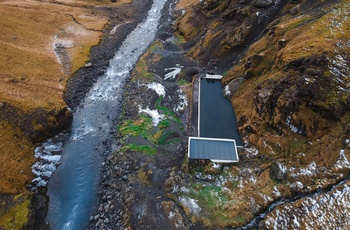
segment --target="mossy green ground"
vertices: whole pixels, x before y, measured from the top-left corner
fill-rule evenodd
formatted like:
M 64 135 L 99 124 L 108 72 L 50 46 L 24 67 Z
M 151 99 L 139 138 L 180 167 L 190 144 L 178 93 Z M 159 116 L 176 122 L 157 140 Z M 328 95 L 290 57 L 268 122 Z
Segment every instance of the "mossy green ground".
M 126 151 L 129 150 L 143 153 L 150 156 L 156 154 L 159 146 L 175 142 L 177 139 L 169 138 L 174 132 L 171 126 L 181 126 L 180 118 L 170 109 L 162 105 L 163 96 L 159 96 L 153 105 L 163 117 L 156 126 L 153 125 L 153 121 L 150 115 L 143 113 L 139 113 L 136 119 L 132 120 L 128 119 L 122 119 L 122 123 L 118 127 L 119 134 L 126 140 L 122 147 L 122 151 Z M 132 82 L 142 81 L 144 84 L 149 83 L 157 79 L 157 76 L 148 70 L 150 64 L 159 61 L 161 57 L 158 53 L 158 50 L 162 48 L 162 43 L 156 40 L 148 49 L 146 53 L 140 58 L 136 65 L 131 81 Z M 130 105 L 124 104 L 124 110 Z
M 7 229 L 11 230 L 22 229 L 22 228 L 28 221 L 29 216 L 30 200 L 30 195 L 26 194 L 21 194 L 16 196 L 15 197 L 14 195 L 13 200 L 7 201 L 1 201 L 0 204 L 0 229 Z

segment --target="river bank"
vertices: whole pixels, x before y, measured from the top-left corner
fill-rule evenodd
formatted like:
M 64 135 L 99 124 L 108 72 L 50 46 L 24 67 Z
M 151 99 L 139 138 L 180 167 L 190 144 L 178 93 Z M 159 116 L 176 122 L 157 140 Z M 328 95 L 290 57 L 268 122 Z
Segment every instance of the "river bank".
M 30 191 L 28 186 L 33 178 L 33 174 L 31 166 L 35 163 L 34 150 L 42 141 L 70 128 L 72 120 L 72 115 L 63 99 L 63 95 L 67 81 L 72 73 L 82 66 L 92 66 L 88 61 L 90 53 L 90 48 L 97 45 L 103 32 L 106 37 L 116 32 L 116 25 L 135 22 L 142 17 L 143 11 L 149 2 L 123 0 L 113 1 L 43 1 L 30 0 L 28 1 L 0 1 L 1 23 L 2 32 L 0 38 L 1 43 L 0 66 L 0 136 L 3 140 L 0 145 L 0 157 L 2 164 L 0 168 L 0 228 L 11 229 L 20 228 L 29 221 L 28 225 L 32 226 L 35 218 L 42 221 L 45 214 L 45 198 Z M 123 36 L 133 28 L 124 27 L 119 33 Z M 108 51 L 114 44 L 111 40 L 109 48 L 104 42 L 104 49 Z M 102 60 L 105 54 L 102 47 L 101 56 L 97 58 Z M 37 206 L 43 206 L 41 211 L 36 212 Z
M 123 95 L 125 82 L 129 79 L 129 75 L 139 58 L 153 41 L 159 25 L 158 21 L 161 16 L 166 0 L 155 0 L 148 11 L 147 16 L 126 38 L 118 50 L 109 62 L 110 64 L 105 74 L 99 78 L 86 95 L 84 99 L 73 113 L 74 117 L 72 127 L 72 132 L 71 136 L 64 145 L 62 155 L 61 164 L 53 174 L 48 184 L 48 194 L 50 198 L 49 205 L 48 214 L 46 219 L 53 229 L 71 228 L 76 229 L 80 229 L 85 226 L 92 208 L 95 204 L 97 188 L 100 183 L 99 172 L 99 168 L 103 157 L 107 156 L 113 152 L 113 141 L 110 136 L 114 133 L 115 125 L 115 117 L 119 116 L 121 109 L 122 93 Z
M 162 21 L 155 40 L 146 53 L 139 59 L 131 78 L 125 87 L 123 111 L 118 121 L 118 129 L 116 138 L 117 148 L 111 155 L 107 156 L 101 166 L 102 176 L 101 187 L 99 191 L 100 202 L 94 213 L 90 218 L 90 224 L 89 229 L 101 228 L 106 229 L 123 229 L 127 228 L 136 229 L 186 229 L 191 225 L 184 215 L 181 207 L 168 196 L 167 189 L 164 184 L 169 175 L 181 174 L 183 160 L 186 154 L 187 142 L 187 128 L 189 116 L 189 107 L 191 92 L 190 83 L 192 78 L 198 71 L 194 62 L 183 57 L 183 48 L 176 41 L 171 24 L 174 18 L 169 13 L 174 7 L 173 3 L 169 1 L 163 11 Z M 181 68 L 181 74 L 174 74 L 174 78 L 167 79 L 166 75 L 176 68 Z M 140 130 L 142 134 L 135 130 Z
M 102 10 L 109 15 L 109 20 L 103 31 L 99 45 L 92 47 L 89 62 L 82 68 L 81 68 L 68 80 L 67 87 L 64 94 L 64 99 L 73 112 L 75 111 L 90 88 L 100 75 L 104 74 L 109 64 L 109 60 L 113 57 L 125 38 L 146 15 L 148 9 L 151 5 L 153 1 L 133 1 L 130 6 L 128 5 L 117 8 L 111 8 L 105 7 Z M 49 228 L 46 224 L 45 218 L 47 211 L 47 205 L 48 201 L 46 193 L 47 192 L 46 188 L 39 188 L 32 199 L 32 218 L 25 228 L 31 229 L 33 227 L 45 229 Z M 106 143 L 104 143 L 105 146 L 100 148 L 112 148 Z M 109 135 L 113 135 L 112 131 Z
M 109 21 L 104 30 L 98 45 L 91 48 L 91 53 L 89 61 L 86 65 L 75 72 L 68 82 L 64 94 L 64 100 L 69 107 L 74 110 L 79 104 L 98 77 L 104 74 L 109 66 L 109 62 L 113 57 L 122 44 L 126 37 L 136 26 L 139 23 L 144 19 L 147 14 L 148 9 L 152 6 L 152 0 L 140 1 L 142 0 L 135 0 L 130 3 L 132 6 L 121 7 L 116 9 L 107 7 L 104 9 L 109 16 Z
M 304 207 L 316 208 L 318 216 L 328 212 L 319 205 L 310 205 L 310 201 L 319 204 L 331 197 L 340 190 L 342 196 L 336 196 L 337 204 L 348 192 L 348 178 L 350 167 L 347 159 L 349 146 L 348 136 L 341 136 L 343 143 L 337 139 L 332 145 L 333 150 L 329 152 L 332 157 L 326 164 L 318 161 L 323 158 L 308 158 L 309 151 L 300 150 L 288 149 L 288 155 L 280 156 L 280 142 L 264 142 L 264 135 L 259 136 L 259 149 L 248 142 L 246 136 L 257 135 L 251 126 L 245 126 L 242 132 L 246 149 L 240 151 L 240 162 L 233 165 L 219 165 L 203 161 L 193 167 L 188 167 L 186 160 L 188 125 L 187 120 L 190 113 L 186 105 L 181 112 L 174 109 L 178 95 L 183 95 L 176 90 L 181 89 L 187 100 L 191 102 L 191 79 L 199 72 L 198 65 L 177 54 L 186 52 L 187 48 L 198 44 L 190 50 L 189 55 L 206 55 L 203 65 L 210 70 L 223 71 L 231 59 L 225 59 L 225 54 L 213 51 L 219 42 L 220 33 L 214 34 L 214 29 L 233 28 L 228 25 L 222 27 L 222 19 L 228 24 L 241 23 L 240 19 L 246 18 L 249 25 L 251 18 L 256 18 L 257 24 L 262 16 L 266 24 L 279 14 L 278 7 L 287 8 L 282 12 L 288 15 L 289 10 L 301 1 L 295 1 L 290 6 L 284 1 L 277 2 L 288 5 L 266 6 L 260 8 L 252 5 L 262 1 L 255 1 L 251 4 L 245 1 L 225 1 L 221 3 L 210 1 L 196 4 L 179 13 L 183 34 L 188 35 L 188 42 L 175 31 L 167 31 L 160 36 L 140 60 L 126 89 L 123 113 L 118 125 L 117 137 L 120 141 L 117 150 L 102 163 L 103 177 L 100 193 L 100 203 L 95 212 L 90 218 L 91 224 L 89 228 L 130 229 L 233 229 L 241 226 L 245 229 L 257 228 L 268 229 L 279 225 L 279 217 L 284 218 L 284 227 L 306 226 L 308 221 L 322 226 L 336 224 L 337 220 L 328 219 L 331 223 L 324 224 L 312 214 L 305 220 L 300 213 Z M 242 29 L 235 32 L 231 45 L 240 47 L 242 56 L 246 51 L 244 46 L 265 35 L 260 32 L 256 33 Z M 263 57 L 253 56 L 242 61 L 241 65 L 247 69 L 256 67 L 260 63 L 266 64 Z M 242 81 L 248 80 L 250 76 L 245 76 L 227 87 L 229 92 L 226 96 L 231 99 Z M 166 69 L 184 66 L 174 80 L 168 82 L 165 77 L 169 73 Z M 301 137 L 289 132 L 283 139 L 294 138 L 296 148 L 301 146 L 298 142 Z M 340 182 L 344 187 L 336 187 L 335 191 L 329 191 L 329 187 Z M 209 61 L 213 53 L 220 55 L 225 60 L 217 59 Z M 246 225 L 253 219 L 263 213 L 262 218 L 250 225 Z M 295 203 L 280 203 L 280 201 L 291 197 Z M 201 29 L 206 27 L 205 22 L 211 23 L 212 31 Z M 273 37 L 275 28 L 271 24 L 271 32 L 266 34 Z M 212 47 L 201 54 L 199 49 L 205 49 L 206 45 Z M 198 30 L 208 34 L 208 38 L 204 39 Z M 245 107 L 249 101 L 242 100 L 240 106 Z M 295 215 L 299 220 L 294 222 L 288 221 Z M 226 13 L 221 17 L 212 17 L 222 12 Z M 296 212 L 290 210 L 290 206 L 299 208 Z M 305 9 L 313 2 L 305 1 Z M 267 95 L 261 93 L 254 97 L 254 99 Z M 237 39 L 248 35 L 247 41 Z M 340 211 L 334 206 L 331 213 Z M 194 34 L 199 37 L 197 41 L 192 39 Z M 264 125 L 263 133 L 270 130 Z M 277 214 L 280 210 L 284 212 L 282 217 Z M 244 125 L 244 115 L 239 125 Z M 315 146 L 314 141 L 306 144 Z M 248 111 L 254 114 L 254 107 Z M 242 24 L 242 28 L 248 28 L 246 24 Z M 264 13 L 271 16 L 265 19 Z M 275 211 L 268 209 L 277 206 Z M 289 121 L 288 128 L 293 129 Z M 340 219 L 343 229 L 345 224 Z M 176 123 L 178 117 L 182 122 Z M 228 76 L 233 75 L 232 69 Z M 265 110 L 271 112 L 271 108 Z M 217 18 L 221 21 L 215 22 Z

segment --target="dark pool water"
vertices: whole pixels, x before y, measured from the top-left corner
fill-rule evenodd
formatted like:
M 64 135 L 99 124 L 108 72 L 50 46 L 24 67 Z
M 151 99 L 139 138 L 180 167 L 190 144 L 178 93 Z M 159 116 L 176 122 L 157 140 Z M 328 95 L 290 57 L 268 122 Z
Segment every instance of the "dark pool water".
M 222 94 L 223 88 L 220 80 L 211 80 L 203 78 L 200 81 L 200 103 L 199 136 L 202 137 L 233 139 L 234 139 L 237 146 L 242 146 L 242 141 L 238 133 L 236 123 L 236 116 L 233 108 L 231 104 Z

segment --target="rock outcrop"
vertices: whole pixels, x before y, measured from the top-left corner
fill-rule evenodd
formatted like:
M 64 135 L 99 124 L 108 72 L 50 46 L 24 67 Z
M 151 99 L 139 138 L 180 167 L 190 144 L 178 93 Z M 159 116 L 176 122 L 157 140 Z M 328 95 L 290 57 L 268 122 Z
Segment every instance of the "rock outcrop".
M 349 40 L 349 1 L 330 1 L 324 2 L 303 0 L 293 1 L 224 1 L 205 0 L 190 5 L 176 23 L 177 29 L 192 46 L 187 54 L 210 72 L 225 73 L 223 94 L 231 101 L 236 113 L 239 132 L 246 144 L 246 151 L 240 156 L 241 162 L 229 175 L 239 177 L 222 186 L 230 197 L 228 203 L 233 205 L 222 208 L 222 214 L 236 213 L 235 217 L 230 216 L 230 225 L 236 227 L 252 218 L 282 197 L 287 197 L 327 190 L 338 182 L 347 179 L 349 172 L 346 162 L 340 167 L 337 166 L 341 158 L 349 157 L 349 133 L 350 78 L 349 57 L 350 49 Z M 269 214 L 259 227 L 269 229 L 275 227 L 288 228 L 307 225 L 308 218 L 299 216 L 304 204 L 311 209 L 310 201 L 304 199 L 296 205 L 282 205 L 278 210 L 286 213 L 285 220 L 294 215 L 296 219 L 283 225 L 277 225 L 278 211 Z M 197 217 L 204 225 L 211 221 L 212 225 L 224 227 L 215 222 L 217 213 L 202 209 L 201 217 Z M 330 201 L 328 191 L 315 202 L 327 201 L 336 203 L 341 201 Z M 213 183 L 217 185 L 220 177 L 210 174 Z M 343 185 L 336 193 L 344 192 L 348 194 L 347 185 Z M 337 219 L 329 222 L 329 227 L 336 223 Z M 238 184 L 239 189 L 232 187 L 233 182 Z M 230 208 L 238 204 L 239 208 Z M 314 226 L 326 226 L 320 223 Z M 340 219 L 341 227 L 345 224 Z M 245 199 L 245 203 L 237 203 Z M 339 212 L 333 209 L 332 213 Z

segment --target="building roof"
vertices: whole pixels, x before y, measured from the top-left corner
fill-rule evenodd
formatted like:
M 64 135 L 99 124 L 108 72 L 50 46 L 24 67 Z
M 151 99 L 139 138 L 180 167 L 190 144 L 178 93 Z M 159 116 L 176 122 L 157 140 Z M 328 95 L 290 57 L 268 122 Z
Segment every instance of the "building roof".
M 220 80 L 224 77 L 222 75 L 210 74 L 206 74 L 206 77 L 204 78 L 216 80 Z
M 231 139 L 206 138 L 199 137 L 189 137 L 188 152 L 188 157 L 191 159 L 207 159 L 211 160 L 215 162 L 238 162 L 239 161 L 235 140 Z

